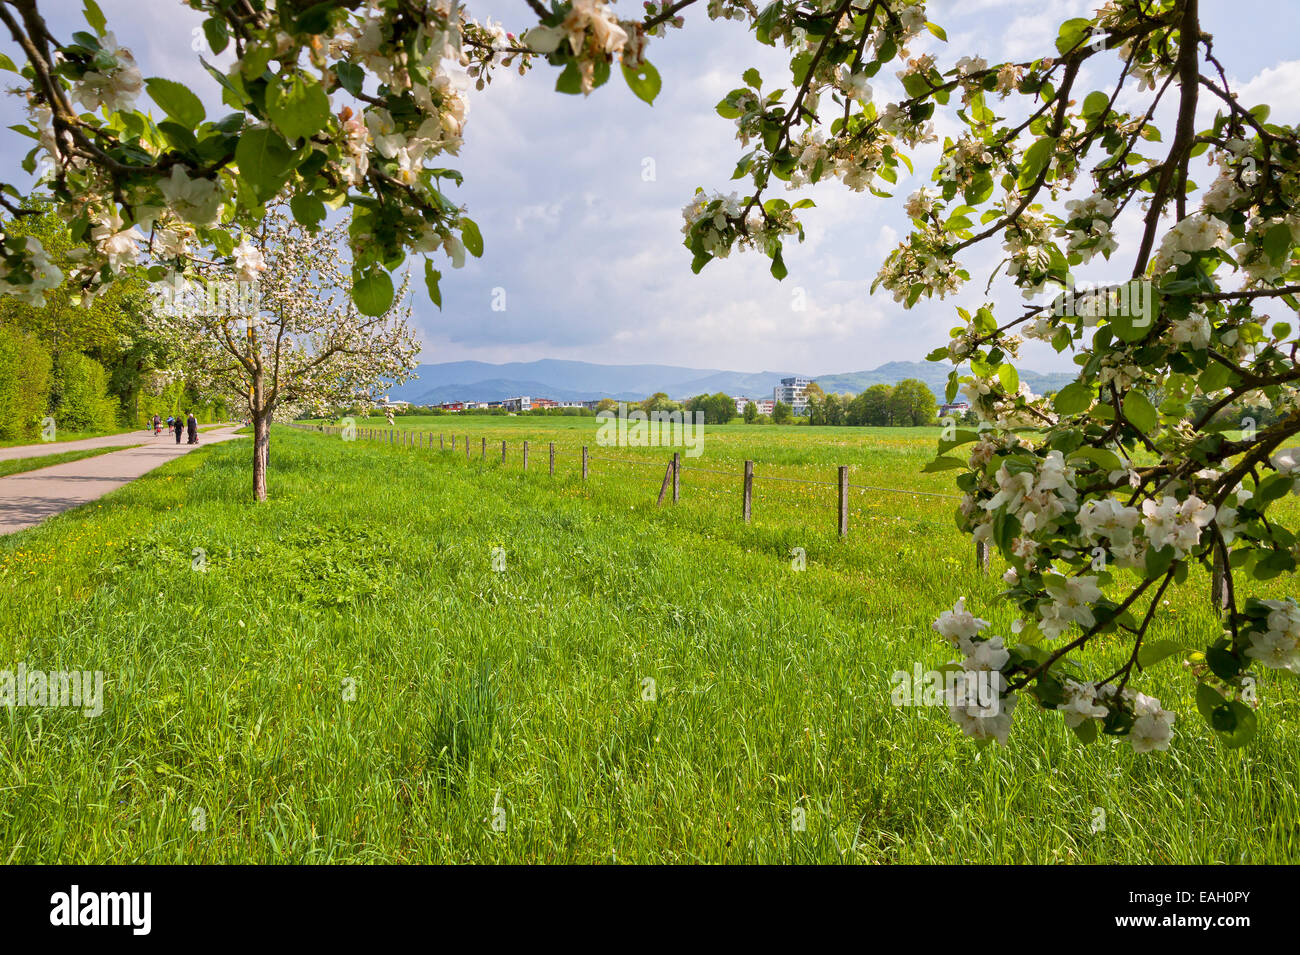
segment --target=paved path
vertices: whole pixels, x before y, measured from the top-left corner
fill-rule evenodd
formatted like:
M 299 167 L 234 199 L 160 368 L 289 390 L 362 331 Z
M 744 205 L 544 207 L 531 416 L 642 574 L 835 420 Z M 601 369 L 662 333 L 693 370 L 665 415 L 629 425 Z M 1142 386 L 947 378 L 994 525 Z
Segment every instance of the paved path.
M 176 444 L 174 438 L 164 435 L 154 439 L 143 432 L 136 433 L 149 444 L 0 478 L 0 536 L 34 526 L 51 516 L 94 500 L 118 488 L 197 447 L 237 437 L 238 425 L 199 433 L 200 445 Z M 112 446 L 123 442 L 125 436 L 119 435 L 53 445 L 58 450 L 74 450 L 78 447 Z M 43 451 L 52 445 L 37 446 Z M 35 456 L 29 453 L 15 457 Z
M 165 439 L 174 444 L 174 436 L 167 432 L 156 437 L 149 431 L 138 429 L 133 431 L 112 435 L 62 442 L 55 441 L 26 445 L 0 448 L 0 460 L 20 459 L 58 454 L 71 451 L 148 443 L 161 443 Z

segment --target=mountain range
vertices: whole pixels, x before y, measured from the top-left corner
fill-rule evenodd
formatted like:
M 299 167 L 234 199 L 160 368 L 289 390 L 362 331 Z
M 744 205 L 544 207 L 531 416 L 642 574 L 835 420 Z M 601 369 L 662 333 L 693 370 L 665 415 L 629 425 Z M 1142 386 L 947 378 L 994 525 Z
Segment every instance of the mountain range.
M 578 361 L 547 359 L 537 361 L 496 364 L 473 361 L 421 364 L 416 370 L 417 377 L 390 390 L 389 398 L 424 405 L 460 400 L 491 401 L 522 395 L 560 400 L 588 400 L 607 397 L 631 402 L 660 391 L 676 399 L 720 391 L 733 396 L 768 397 L 781 379 L 797 373 L 769 371 L 750 373 L 655 364 L 605 365 Z M 814 380 L 827 392 L 859 392 L 876 383 L 894 384 L 908 377 L 924 381 L 936 395 L 942 397 L 950 366 L 941 363 L 896 361 L 865 371 L 816 376 Z M 1035 392 L 1060 388 L 1074 378 L 1069 372 L 1040 373 L 1019 368 L 1020 378 Z

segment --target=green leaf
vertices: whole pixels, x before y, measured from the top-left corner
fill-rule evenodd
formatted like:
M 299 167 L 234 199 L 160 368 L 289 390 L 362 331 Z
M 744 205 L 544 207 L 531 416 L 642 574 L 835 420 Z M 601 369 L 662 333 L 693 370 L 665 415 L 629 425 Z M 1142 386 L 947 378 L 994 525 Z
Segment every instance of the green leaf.
M 1262 510 L 1273 501 L 1281 498 L 1289 493 L 1294 484 L 1294 478 L 1291 474 L 1272 474 L 1260 482 L 1251 504 L 1258 510 Z
M 1055 150 L 1056 141 L 1054 137 L 1047 136 L 1037 140 L 1026 150 L 1018 179 L 1018 183 L 1021 188 L 1027 188 L 1033 185 L 1048 164 Z
M 218 17 L 212 17 L 204 22 L 203 29 L 211 51 L 215 54 L 221 53 L 227 46 L 229 42 L 229 35 L 226 21 Z
M 484 248 L 483 240 L 478 225 L 471 219 L 462 215 L 460 222 L 462 242 L 470 253 L 477 258 L 482 256 Z
M 1086 412 L 1093 402 L 1094 394 L 1091 387 L 1081 382 L 1074 382 L 1062 388 L 1053 398 L 1053 406 L 1059 415 L 1074 415 Z
M 345 62 L 340 62 L 333 67 L 341 87 L 354 96 L 359 96 L 363 90 L 365 73 L 360 66 Z
M 783 259 L 782 249 L 778 246 L 772 257 L 772 264 L 770 268 L 771 274 L 778 280 L 782 280 L 788 275 L 788 271 Z
M 290 207 L 295 219 L 310 230 L 314 232 L 319 223 L 324 220 L 326 213 L 323 201 L 314 195 L 303 193 L 297 193 L 290 199 Z
M 758 70 L 754 68 L 749 68 L 743 74 L 743 79 L 746 84 L 756 90 L 761 90 L 761 77 Z
M 151 99 L 169 116 L 182 125 L 192 129 L 198 126 L 206 116 L 205 110 L 199 98 L 188 88 L 180 83 L 160 77 L 153 77 L 145 81 L 146 90 Z
M 646 102 L 652 105 L 663 84 L 657 69 L 650 63 L 644 61 L 634 69 L 623 65 L 622 70 L 627 85 L 636 96 Z
M 1226 703 L 1224 698 L 1217 690 L 1205 683 L 1198 683 L 1195 696 L 1197 710 L 1205 720 L 1209 723 L 1215 710 Z
M 557 78 L 555 88 L 557 92 L 574 95 L 582 94 L 581 74 L 575 61 L 569 60 Z
M 1223 680 L 1228 681 L 1234 679 L 1241 669 L 1241 662 L 1237 656 L 1226 648 L 1218 646 L 1210 646 L 1205 653 L 1205 659 L 1211 670 Z
M 1090 461 L 1108 472 L 1123 469 L 1124 465 L 1118 455 L 1107 449 L 1087 446 L 1081 447 L 1070 453 L 1068 457 L 1071 461 L 1082 460 Z
M 105 16 L 95 0 L 84 0 L 84 6 L 83 11 L 86 22 L 101 36 L 104 35 L 106 23 Z
M 431 300 L 440 310 L 442 306 L 442 299 L 439 284 L 441 277 L 441 273 L 433 268 L 432 262 L 426 259 L 425 264 L 425 276 L 426 284 Z
M 392 305 L 394 297 L 394 289 L 391 277 L 383 268 L 375 267 L 364 274 L 359 275 L 354 272 L 352 298 L 361 314 L 373 317 L 383 315 Z
M 998 378 L 1004 389 L 1008 394 L 1014 395 L 1018 393 L 1020 381 L 1017 371 L 1013 366 L 1008 363 L 1000 366 L 998 370 Z
M 269 86 L 266 96 L 266 110 L 269 117 L 289 140 L 308 139 L 327 125 L 331 114 L 329 97 L 319 83 L 309 80 L 299 73 L 288 78 L 287 84 L 283 79 Z
M 1252 709 L 1239 701 L 1234 700 L 1226 704 L 1233 718 L 1233 729 L 1223 734 L 1221 738 L 1225 745 L 1231 748 L 1238 748 L 1248 743 L 1256 736 L 1258 725 L 1256 715 Z
M 280 135 L 270 128 L 262 126 L 248 130 L 241 136 L 236 148 L 235 157 L 240 173 L 253 189 L 256 197 L 262 203 L 274 197 L 287 180 L 294 154 Z
M 1285 223 L 1279 223 L 1268 230 L 1263 237 L 1262 244 L 1263 250 L 1273 265 L 1281 265 L 1292 244 L 1292 235 L 1290 227 Z
M 1146 397 L 1137 390 L 1130 390 L 1123 399 L 1122 406 L 1125 417 L 1136 427 L 1145 434 L 1150 434 L 1155 431 L 1158 425 L 1158 413 L 1156 409 Z
M 1093 22 L 1087 18 L 1072 18 L 1061 25 L 1056 43 L 1056 49 L 1063 55 L 1076 48 L 1085 35 L 1089 34 Z
M 1109 97 L 1104 93 L 1100 91 L 1092 91 L 1085 99 L 1082 112 L 1084 116 L 1090 119 L 1100 115 L 1106 108 L 1109 102 Z
M 1143 669 L 1148 668 L 1170 657 L 1184 649 L 1180 644 L 1174 641 L 1164 640 L 1144 644 L 1138 652 L 1138 663 Z
M 922 469 L 923 473 L 930 473 L 957 468 L 966 467 L 966 462 L 958 458 L 950 456 L 940 456 L 925 465 Z
M 1092 719 L 1087 719 L 1072 728 L 1076 736 L 1086 745 L 1095 741 L 1098 737 L 1098 729 L 1097 722 Z

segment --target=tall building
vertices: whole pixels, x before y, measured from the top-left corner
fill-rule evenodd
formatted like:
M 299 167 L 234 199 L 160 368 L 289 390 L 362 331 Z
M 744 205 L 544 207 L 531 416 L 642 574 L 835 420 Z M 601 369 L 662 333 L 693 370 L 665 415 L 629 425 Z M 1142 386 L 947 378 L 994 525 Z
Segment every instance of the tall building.
M 781 384 L 774 389 L 773 402 L 784 402 L 792 406 L 794 415 L 803 415 L 806 411 L 808 402 L 807 397 L 807 387 L 812 383 L 812 379 L 801 376 L 795 376 L 781 379 Z

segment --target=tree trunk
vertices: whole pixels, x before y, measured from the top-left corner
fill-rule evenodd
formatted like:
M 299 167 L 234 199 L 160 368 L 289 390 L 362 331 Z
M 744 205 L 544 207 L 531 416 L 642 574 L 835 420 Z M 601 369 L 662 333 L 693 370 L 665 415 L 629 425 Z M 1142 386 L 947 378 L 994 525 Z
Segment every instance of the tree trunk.
M 267 469 L 269 458 L 269 444 L 270 414 L 254 418 L 253 488 L 255 500 L 264 503 L 267 499 Z

